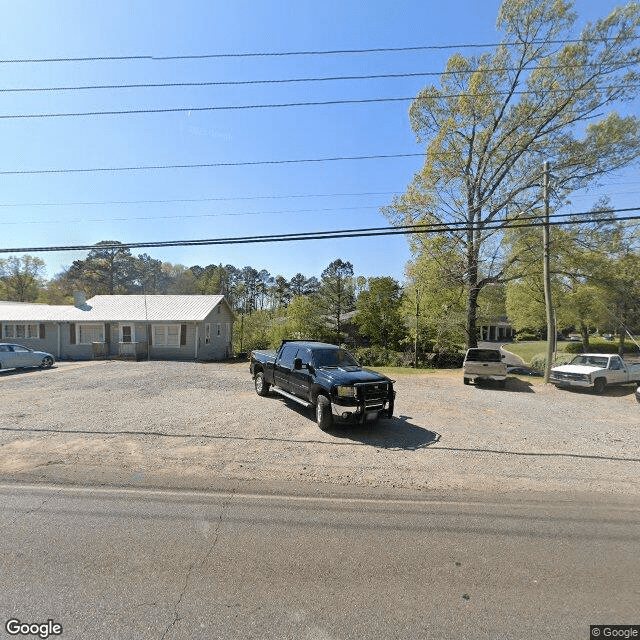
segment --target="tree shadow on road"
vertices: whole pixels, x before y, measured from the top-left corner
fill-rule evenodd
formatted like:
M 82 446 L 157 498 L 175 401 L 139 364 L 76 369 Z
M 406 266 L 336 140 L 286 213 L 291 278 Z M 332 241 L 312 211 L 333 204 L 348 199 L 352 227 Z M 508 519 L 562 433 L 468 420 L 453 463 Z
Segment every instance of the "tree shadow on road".
M 350 424 L 336 423 L 326 432 L 335 437 L 347 439 L 377 448 L 405 450 L 415 450 L 427 447 L 439 441 L 441 436 L 437 433 L 425 429 L 410 422 L 410 416 L 394 417 L 390 419 L 381 419 L 376 422 L 370 422 L 363 424 Z

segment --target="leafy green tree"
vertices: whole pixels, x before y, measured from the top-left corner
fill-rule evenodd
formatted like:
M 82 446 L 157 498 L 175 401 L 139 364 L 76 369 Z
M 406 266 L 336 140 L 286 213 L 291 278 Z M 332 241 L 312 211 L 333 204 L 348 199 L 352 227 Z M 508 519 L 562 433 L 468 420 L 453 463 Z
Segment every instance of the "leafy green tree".
M 136 271 L 135 259 L 131 254 L 130 250 L 117 241 L 101 241 L 90 251 L 86 259 L 74 261 L 71 266 L 64 275 L 67 286 L 84 291 L 90 296 L 101 294 L 133 293 L 135 289 Z
M 44 286 L 45 264 L 42 259 L 25 254 L 21 256 L 10 256 L 6 258 L 0 259 L 0 299 L 24 302 L 32 302 L 36 301 L 40 292 Z
M 342 341 L 342 314 L 354 310 L 354 292 L 353 265 L 349 262 L 344 262 L 339 258 L 330 263 L 322 273 L 318 296 L 319 303 L 332 324 L 335 339 L 338 343 Z
M 368 338 L 373 345 L 393 350 L 399 349 L 401 341 L 406 337 L 407 332 L 402 314 L 402 290 L 398 282 L 390 277 L 378 277 L 368 279 L 356 302 L 356 313 L 354 321 L 358 328 L 360 335 Z
M 633 100 L 637 95 L 639 57 L 635 46 L 640 18 L 640 4 L 631 2 L 592 24 L 587 24 L 577 38 L 572 34 L 577 17 L 567 0 L 504 0 L 499 10 L 497 26 L 504 36 L 493 52 L 467 58 L 459 53 L 450 58 L 439 86 L 426 86 L 410 106 L 410 122 L 419 142 L 426 144 L 425 163 L 405 193 L 384 210 L 394 224 L 445 224 L 443 231 L 458 248 L 463 258 L 457 274 L 465 290 L 465 336 L 468 347 L 477 345 L 478 296 L 485 286 L 526 274 L 526 264 L 503 243 L 505 227 L 522 218 L 538 214 L 542 203 L 541 170 L 543 159 L 552 163 L 554 203 L 562 203 L 570 192 L 634 162 L 640 152 L 640 121 L 634 116 L 623 117 L 611 109 L 613 104 Z M 424 252 L 422 234 L 411 238 L 412 249 L 418 256 Z

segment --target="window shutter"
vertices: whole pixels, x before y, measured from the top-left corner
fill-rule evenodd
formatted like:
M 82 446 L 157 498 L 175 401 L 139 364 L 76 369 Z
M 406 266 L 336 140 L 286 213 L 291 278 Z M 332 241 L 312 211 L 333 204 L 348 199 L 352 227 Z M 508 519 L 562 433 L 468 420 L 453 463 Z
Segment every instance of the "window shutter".
M 45 324 L 43 323 L 42 322 L 39 326 L 39 338 L 41 339 L 45 339 Z
M 182 324 L 181 326 L 180 343 L 181 346 L 185 346 L 186 344 L 187 329 L 187 325 L 186 324 Z
M 2 339 L 2 336 L 3 326 L 0 322 L 0 339 Z
M 152 326 L 148 324 L 147 329 L 148 345 L 151 346 L 153 345 L 152 338 Z
M 105 323 L 105 332 L 104 337 L 106 345 L 110 345 L 111 339 L 111 327 L 110 323 Z
M 70 325 L 70 344 L 75 346 L 76 342 L 76 326 L 73 322 Z

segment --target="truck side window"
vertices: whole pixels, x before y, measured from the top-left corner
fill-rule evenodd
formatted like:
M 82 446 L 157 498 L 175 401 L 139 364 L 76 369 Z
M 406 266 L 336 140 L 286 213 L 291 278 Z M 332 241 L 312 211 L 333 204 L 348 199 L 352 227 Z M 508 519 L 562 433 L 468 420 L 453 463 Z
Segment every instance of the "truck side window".
M 307 365 L 311 362 L 311 352 L 307 349 L 300 349 L 297 354 L 297 357 L 301 359 L 303 367 Z
M 613 357 L 610 361 L 609 369 L 614 370 L 618 370 L 622 369 L 622 364 L 619 358 L 617 357 Z
M 298 349 L 298 345 L 289 345 L 284 348 L 280 357 L 280 365 L 289 369 L 293 369 L 293 365 Z

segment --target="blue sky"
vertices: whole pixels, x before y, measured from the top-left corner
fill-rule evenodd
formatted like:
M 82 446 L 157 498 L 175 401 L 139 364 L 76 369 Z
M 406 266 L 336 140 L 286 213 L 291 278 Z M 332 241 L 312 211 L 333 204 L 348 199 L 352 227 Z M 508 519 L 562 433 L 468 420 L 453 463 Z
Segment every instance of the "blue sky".
M 379 209 L 404 190 L 420 166 L 420 157 L 372 160 L 145 171 L 20 175 L 0 175 L 0 248 L 92 244 L 102 240 L 159 241 L 315 231 L 387 225 Z M 48 0 L 1 4 L 2 59 L 114 56 L 158 56 L 376 48 L 495 42 L 498 0 L 361 0 L 286 1 L 246 0 L 210 1 Z M 371 104 L 65 118 L 0 119 L 0 171 L 237 162 L 412 153 L 421 152 L 408 126 L 408 101 Z M 212 82 L 441 71 L 454 50 L 384 53 L 156 61 L 144 60 L 19 64 L 0 64 L 3 88 L 13 88 L 172 82 Z M 3 92 L 0 115 L 277 103 L 413 96 L 431 79 L 415 77 L 375 80 L 23 93 Z M 152 257 L 189 266 L 215 263 L 248 265 L 290 278 L 297 272 L 317 276 L 335 258 L 352 261 L 357 275 L 390 275 L 401 280 L 409 254 L 405 239 L 398 237 L 146 250 Z M 616 207 L 633 206 L 638 200 L 638 182 L 630 169 L 574 202 L 576 210 L 584 210 L 598 194 L 610 194 Z M 619 3 L 609 0 L 578 0 L 575 4 L 581 22 L 605 15 Z M 34 253 L 45 259 L 49 278 L 87 252 Z

